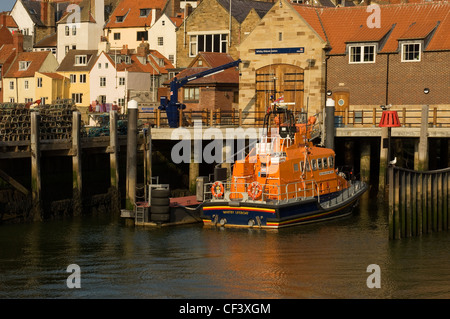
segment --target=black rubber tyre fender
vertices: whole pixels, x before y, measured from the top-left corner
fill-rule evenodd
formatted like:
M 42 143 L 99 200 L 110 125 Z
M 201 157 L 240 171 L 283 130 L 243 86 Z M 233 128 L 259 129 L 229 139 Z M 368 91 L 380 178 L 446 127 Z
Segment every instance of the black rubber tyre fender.
M 170 195 L 170 190 L 168 189 L 161 188 L 157 188 L 151 191 L 151 197 L 154 198 L 168 198 Z
M 169 206 L 170 204 L 170 199 L 166 197 L 167 198 L 161 198 L 155 197 L 157 198 L 152 197 L 151 202 L 151 206 Z
M 168 206 L 152 206 L 151 209 L 151 215 L 158 214 L 169 214 L 170 212 L 170 207 Z

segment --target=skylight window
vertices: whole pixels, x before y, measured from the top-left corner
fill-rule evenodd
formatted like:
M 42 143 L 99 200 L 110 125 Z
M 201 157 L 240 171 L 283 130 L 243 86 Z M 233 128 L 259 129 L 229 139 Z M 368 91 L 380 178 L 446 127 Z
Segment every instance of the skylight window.
M 19 61 L 19 71 L 23 71 L 27 70 L 29 66 L 32 63 L 29 61 Z
M 87 64 L 87 56 L 85 55 L 76 55 L 75 58 L 75 65 L 82 66 L 86 66 Z
M 150 14 L 151 10 L 152 9 L 146 8 L 144 9 L 140 9 L 140 17 L 146 17 Z

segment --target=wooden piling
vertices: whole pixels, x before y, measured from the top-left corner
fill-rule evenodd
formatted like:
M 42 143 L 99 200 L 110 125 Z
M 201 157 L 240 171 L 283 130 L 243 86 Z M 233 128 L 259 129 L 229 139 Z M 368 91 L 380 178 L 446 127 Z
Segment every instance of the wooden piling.
M 73 112 L 72 135 L 72 166 L 73 198 L 73 215 L 76 216 L 81 214 L 82 210 L 82 174 L 81 141 L 81 112 Z
M 145 167 L 145 178 L 146 184 L 151 184 L 152 182 L 152 142 L 151 129 L 151 125 L 148 125 L 148 128 L 146 133 L 144 146 L 145 152 L 145 157 L 144 161 Z
M 389 138 L 388 137 L 388 127 L 382 127 L 381 134 L 380 158 L 379 171 L 379 194 L 383 197 L 386 189 L 387 179 L 386 173 L 387 171 L 388 152 L 388 148 L 384 144 L 384 140 Z
M 126 203 L 125 205 L 127 210 L 134 210 L 136 198 L 136 186 L 137 168 L 136 170 L 137 162 L 137 122 L 138 112 L 137 101 L 131 100 L 128 104 L 128 117 L 127 140 L 127 154 L 126 173 L 127 171 L 126 180 Z
M 31 134 L 30 138 L 31 160 L 31 183 L 32 201 L 33 207 L 30 218 L 34 221 L 41 221 L 42 219 L 41 187 L 41 183 L 40 146 L 40 117 L 39 113 L 35 112 L 31 112 Z
M 425 104 L 422 108 L 421 116 L 421 120 L 420 137 L 418 147 L 418 160 L 417 171 L 424 171 L 428 169 L 428 114 L 429 106 Z
M 389 238 L 394 239 L 415 236 L 448 230 L 449 223 L 448 200 L 449 202 L 448 189 L 450 168 L 432 171 L 415 171 L 391 166 L 388 173 L 389 177 Z
M 110 161 L 110 179 L 111 187 L 118 191 L 119 187 L 119 168 L 118 164 L 119 158 L 119 150 L 118 137 L 117 122 L 118 124 L 117 117 L 117 111 L 110 111 L 110 143 L 109 147 Z

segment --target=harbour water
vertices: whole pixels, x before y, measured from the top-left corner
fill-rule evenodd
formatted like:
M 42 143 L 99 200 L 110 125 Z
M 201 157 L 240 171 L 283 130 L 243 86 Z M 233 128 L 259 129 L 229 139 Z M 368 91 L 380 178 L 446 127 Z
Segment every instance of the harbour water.
M 0 226 L 0 298 L 110 298 L 133 299 L 156 298 L 216 299 L 241 298 L 308 299 L 335 298 L 368 299 L 450 298 L 450 233 L 445 232 L 393 241 L 388 240 L 387 211 L 382 202 L 372 199 L 366 194 L 352 216 L 338 220 L 283 229 L 275 231 L 258 230 L 206 228 L 199 224 L 178 227 L 144 228 L 126 226 L 118 217 L 99 215 L 38 223 Z M 72 274 L 66 271 L 71 263 L 80 266 L 81 288 L 68 289 L 67 278 Z M 369 265 L 379 265 L 381 288 L 368 288 Z

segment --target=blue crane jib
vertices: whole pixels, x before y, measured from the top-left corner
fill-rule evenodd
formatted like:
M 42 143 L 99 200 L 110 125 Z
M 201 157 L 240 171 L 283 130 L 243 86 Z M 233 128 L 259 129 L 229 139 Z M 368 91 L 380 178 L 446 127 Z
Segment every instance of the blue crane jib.
M 191 75 L 178 79 L 176 76 L 170 83 L 170 100 L 165 96 L 161 96 L 160 101 L 161 105 L 159 107 L 160 110 L 165 110 L 166 112 L 170 128 L 175 128 L 179 126 L 179 110 L 187 107 L 178 101 L 178 90 L 185 85 L 190 82 L 200 78 L 212 75 L 233 67 L 237 67 L 241 62 L 240 58 L 237 60 L 229 63 L 213 68 Z

